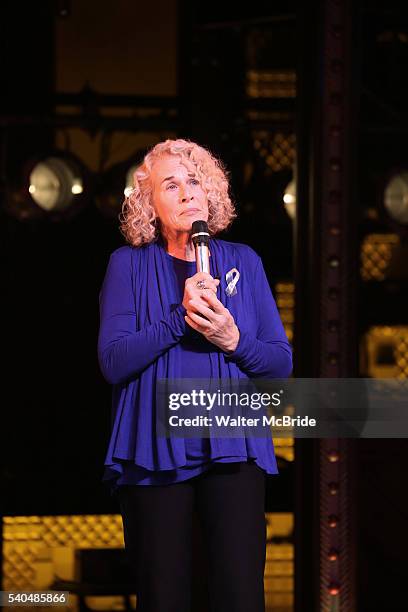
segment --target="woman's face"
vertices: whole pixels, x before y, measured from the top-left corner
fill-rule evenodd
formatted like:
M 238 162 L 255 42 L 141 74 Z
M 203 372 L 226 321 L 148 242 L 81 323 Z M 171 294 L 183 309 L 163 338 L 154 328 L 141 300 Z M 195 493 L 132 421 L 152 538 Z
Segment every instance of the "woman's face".
M 180 156 L 166 155 L 154 163 L 151 173 L 153 204 L 165 232 L 190 232 L 193 221 L 198 220 L 208 221 L 208 205 L 207 196 L 197 177 L 194 165 Z

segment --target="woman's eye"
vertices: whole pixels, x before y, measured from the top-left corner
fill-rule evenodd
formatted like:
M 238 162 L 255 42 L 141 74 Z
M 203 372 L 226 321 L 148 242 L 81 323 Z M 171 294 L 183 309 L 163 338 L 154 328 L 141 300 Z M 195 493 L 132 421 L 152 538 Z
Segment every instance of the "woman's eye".
M 174 183 L 169 183 L 166 188 L 166 189 L 170 190 L 174 190 L 174 188 L 177 188 L 177 185 Z M 190 179 L 190 181 L 189 181 L 192 185 L 196 186 L 200 184 L 198 180 L 196 179 Z

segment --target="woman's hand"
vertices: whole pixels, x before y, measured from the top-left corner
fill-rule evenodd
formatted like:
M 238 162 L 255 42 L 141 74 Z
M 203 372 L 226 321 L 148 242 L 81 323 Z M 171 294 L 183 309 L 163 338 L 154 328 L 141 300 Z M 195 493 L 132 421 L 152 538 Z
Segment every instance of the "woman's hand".
M 208 294 L 212 295 L 216 294 L 217 289 L 220 282 L 219 279 L 214 279 L 209 273 L 199 272 L 186 280 L 182 304 L 186 310 L 189 310 L 189 302 L 192 300 L 198 302 Z M 202 281 L 205 285 L 205 289 L 198 287 L 196 283 Z
M 212 292 L 202 292 L 201 299 L 197 300 L 196 298 L 190 299 L 186 308 L 187 312 L 186 321 L 193 329 L 203 334 L 205 338 L 225 352 L 234 352 L 239 342 L 239 330 L 235 323 L 234 319 L 229 311 L 217 298 Z

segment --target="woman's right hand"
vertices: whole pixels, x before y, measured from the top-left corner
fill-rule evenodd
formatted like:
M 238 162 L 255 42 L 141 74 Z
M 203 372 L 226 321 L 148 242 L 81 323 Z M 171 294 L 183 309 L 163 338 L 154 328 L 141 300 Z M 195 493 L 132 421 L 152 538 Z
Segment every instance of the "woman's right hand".
M 209 273 L 199 272 L 186 280 L 182 305 L 188 310 L 191 310 L 190 300 L 202 299 L 203 294 L 211 292 L 216 294 L 220 279 L 214 279 Z M 197 284 L 200 280 L 205 282 L 205 289 L 198 287 Z M 207 302 L 204 303 L 208 306 Z

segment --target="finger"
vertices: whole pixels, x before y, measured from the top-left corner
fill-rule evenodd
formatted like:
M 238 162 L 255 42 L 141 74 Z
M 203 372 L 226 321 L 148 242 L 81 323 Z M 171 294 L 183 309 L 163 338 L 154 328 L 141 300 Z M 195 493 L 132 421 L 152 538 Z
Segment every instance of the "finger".
M 220 283 L 220 279 L 215 279 L 210 275 L 206 273 L 196 273 L 195 275 L 186 280 L 186 286 L 187 284 L 191 287 L 197 287 L 197 284 L 201 282 L 206 288 L 212 288 L 215 292 Z
M 189 306 L 193 308 L 193 312 L 199 313 L 205 316 L 209 321 L 214 323 L 215 321 L 214 311 L 209 308 L 202 300 L 196 300 L 192 299 L 194 300 L 189 300 Z
M 220 282 L 218 279 L 213 279 L 210 275 L 205 278 L 196 278 L 196 276 L 189 278 L 188 281 L 191 281 L 189 286 L 196 287 L 200 285 L 198 284 L 202 284 L 206 287 L 211 287 L 216 288 L 218 287 Z
M 186 314 L 185 319 L 189 326 L 198 332 L 202 334 L 204 334 L 206 330 L 194 321 L 193 322 L 192 318 Z
M 193 275 L 190 279 L 191 280 L 195 283 L 200 280 L 203 280 L 207 282 L 214 282 L 215 280 L 209 273 L 203 272 L 197 272 L 197 273 Z
M 201 331 L 198 325 L 187 315 L 185 315 L 184 318 L 188 325 L 197 331 Z
M 199 331 L 205 331 L 211 328 L 212 327 L 212 323 L 203 318 L 198 314 L 192 311 L 187 311 L 187 314 L 190 319 L 197 325 L 197 329 L 199 329 Z
M 217 291 L 217 285 L 207 284 L 205 288 L 194 287 L 190 287 L 189 292 L 191 298 L 198 297 L 203 296 L 201 295 L 208 294 L 215 295 Z
M 212 308 L 215 313 L 218 314 L 223 314 L 225 310 L 226 310 L 224 306 L 213 293 L 207 292 L 203 292 L 203 293 L 202 297 L 207 301 Z
M 216 294 L 218 286 L 210 284 L 206 286 L 206 289 L 202 289 L 198 291 L 205 293 L 207 293 Z
M 205 284 L 204 288 L 201 287 L 193 284 L 194 290 L 202 291 L 206 289 L 211 289 L 212 291 L 216 291 L 218 287 L 218 285 L 214 282 L 216 281 L 205 281 L 204 280 Z

